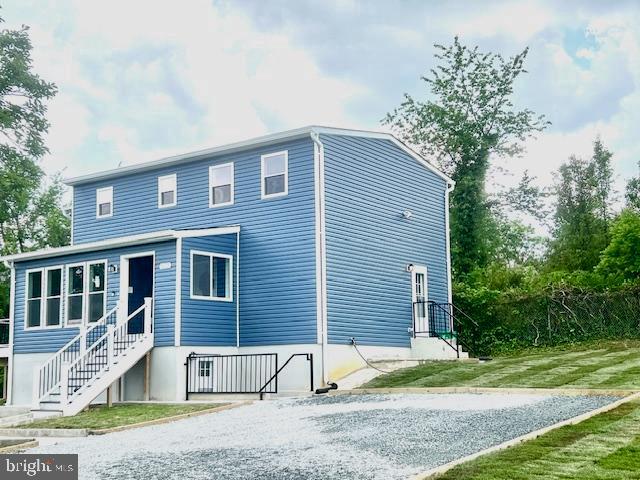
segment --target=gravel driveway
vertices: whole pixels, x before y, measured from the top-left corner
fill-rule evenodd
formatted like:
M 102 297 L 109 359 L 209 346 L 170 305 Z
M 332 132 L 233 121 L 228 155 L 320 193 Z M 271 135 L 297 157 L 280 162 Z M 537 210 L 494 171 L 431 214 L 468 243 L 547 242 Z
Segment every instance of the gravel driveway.
M 187 419 L 173 423 L 99 436 L 76 439 L 30 451 L 52 453 L 79 453 L 80 477 L 84 479 L 201 479 L 205 480 L 294 479 L 401 479 L 537 429 L 597 408 L 615 400 L 610 397 L 575 397 L 524 395 L 480 394 L 430 395 L 393 394 L 389 395 L 347 395 L 265 401 L 217 413 Z

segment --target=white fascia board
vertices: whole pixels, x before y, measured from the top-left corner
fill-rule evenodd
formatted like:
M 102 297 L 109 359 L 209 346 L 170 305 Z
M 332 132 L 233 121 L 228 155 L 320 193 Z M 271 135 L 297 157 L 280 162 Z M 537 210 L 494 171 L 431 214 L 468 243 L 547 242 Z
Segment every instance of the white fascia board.
M 197 237 L 217 235 L 235 234 L 240 231 L 240 226 L 229 226 L 204 229 L 177 231 L 179 230 L 167 230 L 121 237 L 105 240 L 62 247 L 52 248 L 12 255 L 0 257 L 0 261 L 8 262 L 23 261 L 45 258 L 110 249 L 115 248 L 173 240 L 179 238 Z
M 198 160 L 222 154 L 227 154 L 252 148 L 256 148 L 299 138 L 307 137 L 313 132 L 320 134 L 341 135 L 359 137 L 387 139 L 393 142 L 426 167 L 433 171 L 449 183 L 454 182 L 441 172 L 429 161 L 408 147 L 390 133 L 378 131 L 339 128 L 322 126 L 307 126 L 302 128 L 290 130 L 211 148 L 163 158 L 158 160 L 151 161 L 86 175 L 63 179 L 64 184 L 71 186 L 123 176 L 129 173 L 136 173 Z

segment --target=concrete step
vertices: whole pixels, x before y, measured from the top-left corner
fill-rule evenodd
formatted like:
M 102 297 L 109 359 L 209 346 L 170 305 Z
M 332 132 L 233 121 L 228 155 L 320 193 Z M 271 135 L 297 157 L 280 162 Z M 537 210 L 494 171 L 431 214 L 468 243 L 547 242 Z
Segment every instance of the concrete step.
M 0 418 L 0 428 L 11 427 L 25 424 L 33 421 L 33 415 L 30 411 L 26 413 L 22 413 L 17 415 L 9 416 L 4 417 Z
M 27 407 L 4 406 L 0 406 L 0 418 L 17 415 L 27 413 L 31 410 Z

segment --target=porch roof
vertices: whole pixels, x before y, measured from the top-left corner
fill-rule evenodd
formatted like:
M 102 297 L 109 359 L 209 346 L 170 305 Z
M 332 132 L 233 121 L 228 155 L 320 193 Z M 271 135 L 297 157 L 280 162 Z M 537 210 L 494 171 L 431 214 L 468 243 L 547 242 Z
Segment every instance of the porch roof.
M 234 226 L 217 227 L 202 229 L 180 230 L 165 230 L 104 240 L 61 247 L 51 248 L 0 257 L 0 261 L 9 262 L 25 261 L 59 256 L 71 254 L 95 251 L 108 249 L 166 241 L 182 238 L 232 234 L 236 234 L 240 232 L 240 225 L 232 225 Z

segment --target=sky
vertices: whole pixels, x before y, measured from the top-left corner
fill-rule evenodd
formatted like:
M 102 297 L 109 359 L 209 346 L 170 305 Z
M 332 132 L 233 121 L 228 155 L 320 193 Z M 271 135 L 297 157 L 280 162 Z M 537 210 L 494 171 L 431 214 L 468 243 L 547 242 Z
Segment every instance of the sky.
M 421 79 L 434 65 L 434 43 L 449 44 L 457 34 L 463 43 L 511 57 L 527 47 L 531 48 L 525 65 L 529 73 L 518 80 L 514 103 L 546 115 L 552 126 L 526 144 L 527 152 L 520 158 L 496 159 L 494 164 L 507 170 L 498 176 L 498 184 L 515 184 L 525 169 L 537 177 L 540 185 L 552 185 L 556 168 L 572 154 L 587 157 L 598 134 L 613 153 L 617 188 L 622 191 L 626 179 L 637 174 L 640 157 L 640 1 L 419 1 L 331 0 L 309 1 L 246 0 L 234 2 L 203 0 L 174 1 L 156 0 L 12 0 L 3 2 L 0 13 L 7 27 L 30 26 L 35 72 L 58 86 L 59 92 L 49 105 L 50 131 L 46 139 L 51 152 L 41 161 L 46 171 L 68 177 L 136 163 L 310 124 L 381 130 L 380 120 L 401 102 L 404 92 L 425 100 L 430 93 Z

